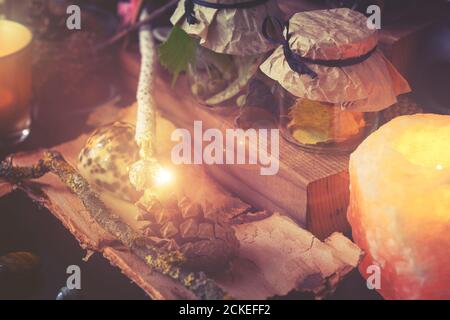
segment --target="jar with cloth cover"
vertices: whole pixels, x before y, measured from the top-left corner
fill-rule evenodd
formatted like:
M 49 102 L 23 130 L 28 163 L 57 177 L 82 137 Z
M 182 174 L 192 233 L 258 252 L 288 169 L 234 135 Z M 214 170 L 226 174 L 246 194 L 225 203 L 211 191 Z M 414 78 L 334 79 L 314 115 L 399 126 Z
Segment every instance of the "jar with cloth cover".
M 321 10 L 297 13 L 286 23 L 276 19 L 270 19 L 277 22 L 279 31 L 277 36 L 266 35 L 272 42 L 280 45 L 260 67 L 261 71 L 275 82 L 274 91 L 280 114 L 279 119 L 280 131 L 287 140 L 307 150 L 322 152 L 350 152 L 377 127 L 377 112 L 390 106 L 397 102 L 397 96 L 410 91 L 408 83 L 385 57 L 377 47 L 378 41 L 377 29 L 371 29 L 364 14 L 345 8 Z
M 198 41 L 195 57 L 190 63 L 187 71 L 189 86 L 194 96 L 202 105 L 219 110 L 241 106 L 244 102 L 247 88 L 250 81 L 258 72 L 258 68 L 275 46 L 263 36 L 261 27 L 265 18 L 271 14 L 281 19 L 282 13 L 275 0 L 186 0 L 180 1 L 171 19 L 172 24 L 180 27 L 191 37 Z

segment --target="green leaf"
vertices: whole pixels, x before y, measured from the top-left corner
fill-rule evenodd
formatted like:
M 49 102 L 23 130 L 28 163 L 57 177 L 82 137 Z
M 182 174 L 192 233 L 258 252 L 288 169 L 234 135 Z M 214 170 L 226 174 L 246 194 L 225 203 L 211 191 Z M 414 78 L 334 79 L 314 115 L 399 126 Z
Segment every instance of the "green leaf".
M 158 54 L 161 65 L 169 71 L 173 76 L 172 85 L 174 85 L 180 73 L 187 70 L 189 64 L 195 62 L 195 57 L 197 42 L 178 26 L 174 26 L 166 42 L 163 43 L 158 49 Z

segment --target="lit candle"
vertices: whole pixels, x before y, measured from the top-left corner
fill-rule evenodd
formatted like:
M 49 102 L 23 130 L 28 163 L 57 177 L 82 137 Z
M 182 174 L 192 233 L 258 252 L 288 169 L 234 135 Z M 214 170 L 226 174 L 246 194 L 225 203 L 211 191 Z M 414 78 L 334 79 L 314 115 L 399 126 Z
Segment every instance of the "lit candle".
M 450 116 L 425 114 L 396 118 L 368 137 L 351 156 L 349 169 L 350 175 L 351 192 L 348 216 L 355 242 L 365 251 L 366 255 L 360 266 L 360 273 L 370 280 L 380 276 L 378 291 L 387 299 L 450 299 L 450 121 Z M 379 275 L 374 274 L 373 265 L 379 266 Z
M 30 109 L 32 93 L 31 84 L 31 49 L 32 33 L 25 27 L 15 22 L 4 20 L 0 20 L 0 146 L 7 145 L 21 141 L 28 135 L 30 123 Z

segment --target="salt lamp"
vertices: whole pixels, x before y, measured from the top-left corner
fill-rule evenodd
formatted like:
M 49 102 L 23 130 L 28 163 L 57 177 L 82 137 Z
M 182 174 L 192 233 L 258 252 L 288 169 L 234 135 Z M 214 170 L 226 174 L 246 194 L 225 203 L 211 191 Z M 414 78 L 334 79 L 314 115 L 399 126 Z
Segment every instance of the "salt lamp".
M 350 157 L 350 201 L 348 216 L 355 242 L 365 251 L 365 256 L 360 266 L 360 271 L 366 279 L 372 275 L 370 265 L 378 265 L 380 272 L 380 287 L 376 288 L 385 299 L 450 299 L 450 128 L 450 116 L 426 114 L 398 117 L 369 136 Z

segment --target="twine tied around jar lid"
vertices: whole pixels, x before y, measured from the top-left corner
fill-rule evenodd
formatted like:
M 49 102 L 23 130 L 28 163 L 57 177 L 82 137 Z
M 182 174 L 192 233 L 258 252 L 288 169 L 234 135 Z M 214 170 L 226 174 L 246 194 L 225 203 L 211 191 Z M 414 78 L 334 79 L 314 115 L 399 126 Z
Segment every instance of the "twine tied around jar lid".
M 270 41 L 279 45 L 271 55 L 260 66 L 261 71 L 270 78 L 278 82 L 283 88 L 296 97 L 330 104 L 354 111 L 371 112 L 382 110 L 397 102 L 397 96 L 410 91 L 409 84 L 377 48 L 378 40 L 377 30 L 369 28 L 367 24 L 367 17 L 360 13 L 346 8 L 319 10 L 295 13 L 286 24 L 271 18 L 267 19 L 262 28 L 263 35 Z M 268 27 L 271 20 L 274 27 L 282 27 L 282 32 L 269 33 Z
M 292 35 L 289 31 L 289 22 L 281 22 L 281 20 L 274 16 L 270 16 L 265 18 L 263 23 L 262 32 L 265 38 L 270 42 L 276 45 L 280 45 L 282 46 L 285 58 L 290 68 L 294 71 L 300 74 L 306 74 L 314 79 L 319 75 L 308 67 L 307 63 L 330 67 L 344 67 L 358 64 L 368 59 L 376 50 L 377 46 L 366 53 L 360 56 L 343 59 L 325 60 L 327 59 L 314 59 L 302 56 L 292 51 L 289 42 Z M 275 22 L 282 30 L 286 29 L 285 35 L 284 32 L 279 40 L 269 35 L 268 28 L 269 22 Z

